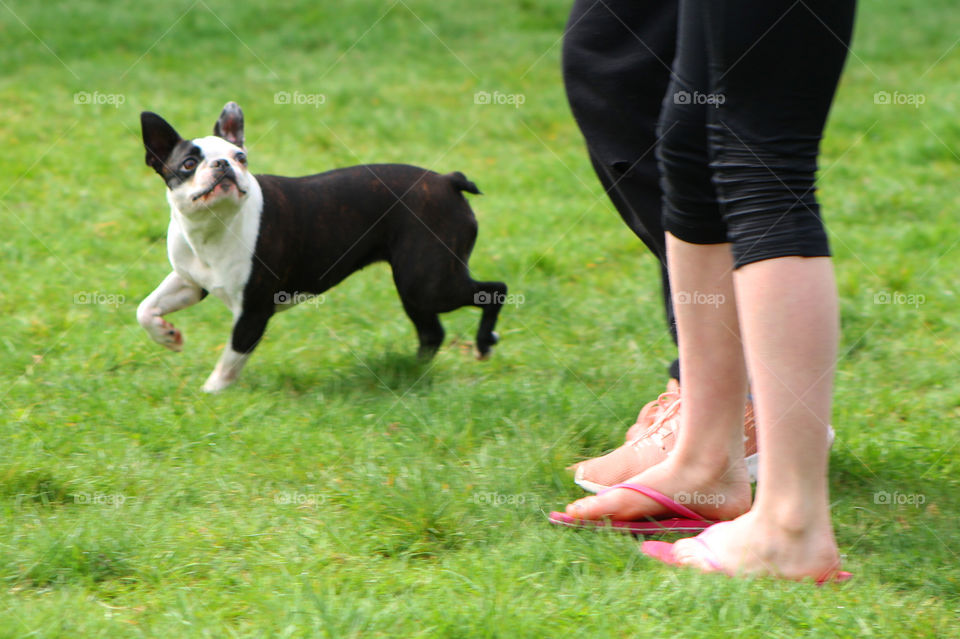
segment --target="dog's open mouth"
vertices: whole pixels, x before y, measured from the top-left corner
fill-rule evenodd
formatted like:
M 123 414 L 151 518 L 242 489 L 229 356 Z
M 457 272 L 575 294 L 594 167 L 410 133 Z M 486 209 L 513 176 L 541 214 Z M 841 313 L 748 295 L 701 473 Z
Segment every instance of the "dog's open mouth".
M 216 180 L 207 190 L 201 192 L 193 197 L 193 201 L 204 198 L 213 193 L 218 186 L 225 182 L 229 182 L 233 184 L 241 197 L 245 196 L 247 192 L 240 188 L 234 175 L 227 173 L 222 173 Z

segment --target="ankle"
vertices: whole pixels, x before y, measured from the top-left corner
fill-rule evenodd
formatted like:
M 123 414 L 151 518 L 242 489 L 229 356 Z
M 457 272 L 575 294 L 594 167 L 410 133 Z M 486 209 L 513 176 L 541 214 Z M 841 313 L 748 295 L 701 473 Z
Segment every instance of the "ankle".
M 692 471 L 708 482 L 721 481 L 735 477 L 737 468 L 744 465 L 744 457 L 742 445 L 737 449 L 731 450 L 730 446 L 714 445 L 710 446 L 690 446 L 682 448 L 678 446 L 671 456 L 675 464 L 688 473 Z
M 800 538 L 815 534 L 821 534 L 825 530 L 832 531 L 831 519 L 828 506 L 825 502 L 821 504 L 819 500 L 811 499 L 799 500 L 795 503 L 783 501 L 771 503 L 758 495 L 753 508 L 756 519 L 758 523 L 783 535 Z
M 687 402 L 682 410 L 686 411 L 682 417 L 676 448 L 673 454 L 677 455 L 687 463 L 713 468 L 722 473 L 742 463 L 745 456 L 744 427 L 744 413 L 742 407 L 733 412 L 724 411 L 698 415 L 687 409 L 691 407 Z M 695 433 L 692 427 L 700 424 L 708 424 L 710 428 L 698 428 Z

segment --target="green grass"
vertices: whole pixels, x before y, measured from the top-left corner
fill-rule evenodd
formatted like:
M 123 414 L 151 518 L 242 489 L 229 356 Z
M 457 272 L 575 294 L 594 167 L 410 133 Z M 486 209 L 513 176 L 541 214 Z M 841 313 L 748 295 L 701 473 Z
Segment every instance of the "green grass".
M 127 2 L 8 2 L 0 3 L 0 261 L 2 268 L 0 347 L 0 637 L 627 637 L 660 635 L 770 637 L 960 636 L 960 537 L 958 533 L 960 301 L 957 297 L 960 122 L 955 94 L 960 62 L 960 17 L 951 1 L 864 0 L 854 46 L 824 144 L 821 197 L 836 256 L 844 330 L 836 389 L 831 484 L 837 538 L 855 581 L 839 587 L 733 580 L 669 569 L 642 559 L 633 540 L 552 529 L 542 515 L 579 494 L 563 469 L 570 461 L 614 446 L 642 403 L 658 393 L 674 351 L 662 322 L 656 265 L 602 197 L 565 102 L 558 70 L 559 42 L 569 1 L 279 3 L 278 9 L 212 0 L 151 4 Z M 363 162 L 400 161 L 465 172 L 486 194 L 472 199 L 482 230 L 471 266 L 479 278 L 504 280 L 525 302 L 501 314 L 501 345 L 490 362 L 475 362 L 470 348 L 479 313 L 464 309 L 445 317 L 449 341 L 430 365 L 415 362 L 415 334 L 401 310 L 386 266 L 371 267 L 328 293 L 322 305 L 308 305 L 277 317 L 237 386 L 218 397 L 198 392 L 227 336 L 228 312 L 214 299 L 177 315 L 188 346 L 177 356 L 151 343 L 135 321 L 135 306 L 168 272 L 164 241 L 168 214 L 160 182 L 143 163 L 137 113 L 157 110 L 188 136 L 205 134 L 229 98 L 245 107 L 251 167 L 257 171 L 292 175 Z M 477 91 L 524 94 L 522 107 L 473 104 Z M 876 91 L 924 95 L 922 107 L 874 104 Z M 325 95 L 322 106 L 275 104 L 278 91 Z M 123 105 L 75 104 L 77 92 L 123 97 Z M 924 504 L 877 504 L 878 492 L 922 500 Z M 79 304 L 84 293 L 104 304 Z

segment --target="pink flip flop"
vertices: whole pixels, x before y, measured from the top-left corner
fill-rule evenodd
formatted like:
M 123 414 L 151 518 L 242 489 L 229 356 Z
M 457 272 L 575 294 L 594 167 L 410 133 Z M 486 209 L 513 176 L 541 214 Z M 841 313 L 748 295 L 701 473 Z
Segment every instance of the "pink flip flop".
M 651 499 L 678 516 L 659 519 L 650 518 L 642 521 L 594 520 L 581 519 L 556 511 L 550 513 L 549 520 L 552 524 L 581 529 L 610 529 L 615 531 L 637 535 L 650 535 L 668 533 L 700 532 L 716 522 L 705 519 L 695 512 L 654 489 L 637 484 L 622 483 L 612 486 L 597 494 L 601 495 L 612 490 L 622 488 L 632 490 Z
M 694 538 L 698 543 L 698 556 L 711 568 L 702 572 L 718 572 L 732 577 L 736 575 L 722 567 L 715 554 L 708 544 L 710 534 L 719 524 L 710 527 Z M 646 555 L 667 564 L 677 566 L 686 566 L 676 558 L 673 543 L 657 541 L 644 541 L 641 548 L 642 552 Z M 853 576 L 849 572 L 838 570 L 839 563 L 815 580 L 815 584 L 819 586 L 829 583 L 840 583 L 850 580 Z

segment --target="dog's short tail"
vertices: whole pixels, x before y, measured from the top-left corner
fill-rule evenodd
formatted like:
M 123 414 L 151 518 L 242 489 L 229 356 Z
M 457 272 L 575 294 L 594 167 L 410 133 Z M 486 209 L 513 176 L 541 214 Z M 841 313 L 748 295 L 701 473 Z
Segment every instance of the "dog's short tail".
M 466 177 L 463 173 L 457 171 L 447 174 L 446 176 L 459 191 L 465 191 L 474 194 L 482 194 L 476 185 Z

